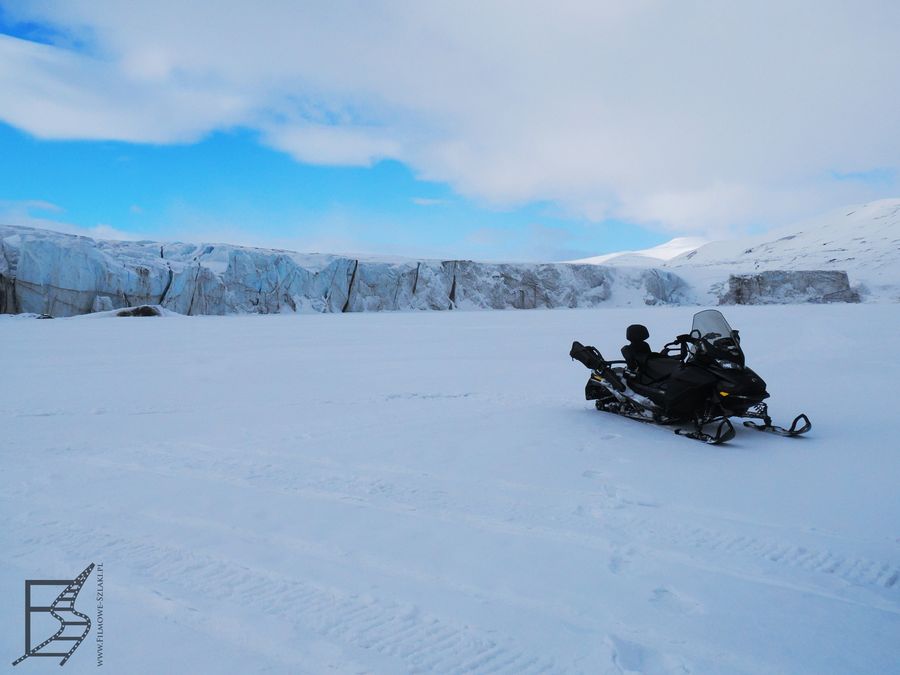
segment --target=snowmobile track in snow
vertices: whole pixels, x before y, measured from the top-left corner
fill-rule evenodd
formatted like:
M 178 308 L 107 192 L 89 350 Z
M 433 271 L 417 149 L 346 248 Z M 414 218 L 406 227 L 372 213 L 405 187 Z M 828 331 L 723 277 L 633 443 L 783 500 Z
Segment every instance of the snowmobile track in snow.
M 802 545 L 763 535 L 750 536 L 712 527 L 701 527 L 683 521 L 692 517 L 689 513 L 673 514 L 671 519 L 640 516 L 640 511 L 657 508 L 658 504 L 624 497 L 615 485 L 602 484 L 594 491 L 582 493 L 578 508 L 583 513 L 603 512 L 605 525 L 599 528 L 595 518 L 574 518 L 564 512 L 528 513 L 527 521 L 508 502 L 495 499 L 477 499 L 462 509 L 442 490 L 430 489 L 420 476 L 414 485 L 404 485 L 403 475 L 372 475 L 367 479 L 357 471 L 352 472 L 355 478 L 348 479 L 344 470 L 335 467 L 300 478 L 244 460 L 220 458 L 208 464 L 195 455 L 189 466 L 167 453 L 159 453 L 152 472 L 166 475 L 185 475 L 263 490 L 273 490 L 310 499 L 353 504 L 423 518 L 462 523 L 488 532 L 576 543 L 609 553 L 615 550 L 609 535 L 620 535 L 655 550 L 685 553 L 695 559 L 702 553 L 704 560 L 715 556 L 722 564 L 721 573 L 750 573 L 763 581 L 777 578 L 776 569 L 796 569 L 841 580 L 852 586 L 867 586 L 900 592 L 900 564 L 856 555 L 839 553 L 814 544 Z M 129 465 L 96 459 L 102 466 L 122 468 Z M 145 468 L 154 454 L 145 449 L 143 456 Z M 538 488 L 521 485 L 522 490 Z
M 853 585 L 875 587 L 900 591 L 900 565 L 894 562 L 879 561 L 852 555 L 844 555 L 810 545 L 797 545 L 763 537 L 740 535 L 721 530 L 679 524 L 644 521 L 638 521 L 633 524 L 638 538 L 653 545 L 660 543 L 676 548 L 689 551 L 705 552 L 732 558 L 747 558 L 784 567 L 833 576 Z
M 407 672 L 431 671 L 453 673 L 529 674 L 563 672 L 558 667 L 494 631 L 489 635 L 470 625 L 463 625 L 419 612 L 416 608 L 389 600 L 367 598 L 258 569 L 172 547 L 163 547 L 129 538 L 117 533 L 68 527 L 57 521 L 48 521 L 38 525 L 18 526 L 16 535 L 41 550 L 59 549 L 74 557 L 84 555 L 84 542 L 89 541 L 92 548 L 102 548 L 107 562 L 118 561 L 136 572 L 139 578 L 130 581 L 146 585 L 146 590 L 162 588 L 171 593 L 179 591 L 217 602 L 231 602 L 277 618 L 304 631 L 312 631 L 323 638 L 402 661 Z M 38 529 L 40 535 L 28 534 Z

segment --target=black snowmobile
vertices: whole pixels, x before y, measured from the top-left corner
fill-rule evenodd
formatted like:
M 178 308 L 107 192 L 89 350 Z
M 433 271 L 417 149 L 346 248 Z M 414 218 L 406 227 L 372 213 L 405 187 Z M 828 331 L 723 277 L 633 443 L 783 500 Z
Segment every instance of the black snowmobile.
M 676 429 L 674 433 L 712 444 L 724 443 L 736 435 L 729 417 L 752 418 L 763 422 L 745 421 L 744 426 L 785 436 L 797 436 L 811 430 L 811 422 L 805 414 L 797 415 L 789 428 L 773 425 L 764 400 L 769 397 L 765 382 L 745 364 L 738 331 L 732 329 L 718 310 L 705 310 L 694 315 L 691 333 L 678 336 L 658 353 L 652 351 L 647 342 L 649 332 L 645 326 L 637 324 L 627 327 L 626 338 L 629 343 L 621 349 L 624 360 L 607 361 L 596 348 L 574 341 L 569 355 L 593 371 L 585 388 L 586 400 L 595 400 L 596 409 L 642 421 L 660 424 L 692 423 L 693 429 Z M 713 433 L 704 432 L 704 426 L 716 424 Z

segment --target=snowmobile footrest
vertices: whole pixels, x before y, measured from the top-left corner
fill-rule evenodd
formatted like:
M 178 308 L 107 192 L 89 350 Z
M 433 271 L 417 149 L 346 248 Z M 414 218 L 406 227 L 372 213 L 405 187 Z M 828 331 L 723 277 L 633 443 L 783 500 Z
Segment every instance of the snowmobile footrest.
M 735 430 L 732 424 L 727 418 L 723 418 L 720 422 L 716 429 L 715 434 L 711 435 L 703 431 L 701 426 L 698 425 L 696 429 L 692 431 L 687 429 L 679 429 L 673 430 L 675 434 L 696 440 L 702 441 L 708 444 L 717 445 L 732 439 L 735 435 Z
M 802 435 L 809 431 L 812 427 L 811 422 L 806 414 L 801 414 L 795 417 L 790 427 L 786 428 L 777 425 L 773 425 L 769 422 L 761 424 L 751 421 L 744 421 L 744 426 L 755 430 L 773 433 L 778 435 L 790 437 Z

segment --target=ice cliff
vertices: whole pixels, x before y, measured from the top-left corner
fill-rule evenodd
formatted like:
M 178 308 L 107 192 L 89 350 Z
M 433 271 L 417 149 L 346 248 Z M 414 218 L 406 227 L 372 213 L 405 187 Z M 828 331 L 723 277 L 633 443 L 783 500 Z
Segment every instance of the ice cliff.
M 153 303 L 182 314 L 274 313 L 279 312 L 345 312 L 424 309 L 478 309 L 592 307 L 602 304 L 677 304 L 691 302 L 690 290 L 678 274 L 666 270 L 563 264 L 500 264 L 458 260 L 382 261 L 215 244 L 192 244 L 95 240 L 91 238 L 29 228 L 0 226 L 0 313 L 28 312 L 67 316 Z
M 851 288 L 847 273 L 842 271 L 824 270 L 814 271 L 766 271 L 750 274 L 740 274 L 730 275 L 724 288 L 718 287 L 720 304 L 780 304 L 793 302 L 818 303 L 841 302 L 860 302 L 859 293 Z

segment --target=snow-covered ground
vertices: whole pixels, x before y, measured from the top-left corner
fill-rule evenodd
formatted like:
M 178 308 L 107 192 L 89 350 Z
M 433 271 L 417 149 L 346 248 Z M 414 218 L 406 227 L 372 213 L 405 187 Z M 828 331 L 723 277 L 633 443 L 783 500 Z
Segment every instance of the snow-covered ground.
M 598 413 L 582 397 L 587 371 L 566 357 L 573 338 L 615 353 L 628 323 L 647 323 L 654 346 L 689 327 L 693 308 L 107 319 L 0 319 L 0 458 L 0 589 L 0 634 L 7 665 L 23 651 L 23 580 L 74 576 L 90 562 L 104 563 L 104 668 L 113 673 L 585 672 L 590 673 L 883 673 L 900 672 L 900 428 L 894 399 L 900 368 L 893 340 L 900 326 L 900 306 L 872 304 L 728 308 L 725 314 L 741 331 L 749 362 L 769 383 L 777 421 L 807 411 L 815 426 L 807 438 L 784 439 L 741 428 L 728 446 L 710 447 L 653 427 Z M 96 671 L 94 633 L 65 665 L 65 673 Z M 50 672 L 56 662 L 30 658 L 13 672 Z M 77 602 L 80 610 L 95 616 L 93 577 Z

